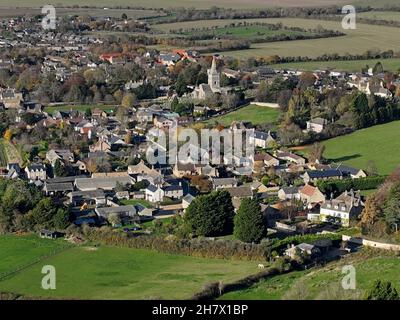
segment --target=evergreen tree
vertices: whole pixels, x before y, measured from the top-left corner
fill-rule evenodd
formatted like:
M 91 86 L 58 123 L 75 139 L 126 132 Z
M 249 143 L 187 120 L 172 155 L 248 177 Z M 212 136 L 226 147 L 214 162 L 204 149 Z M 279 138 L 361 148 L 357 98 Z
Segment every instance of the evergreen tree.
M 54 173 L 56 177 L 62 177 L 67 175 L 67 171 L 65 167 L 63 165 L 59 159 L 57 159 L 54 166 Z
M 61 208 L 59 208 L 56 213 L 52 218 L 54 227 L 59 230 L 63 230 L 67 228 L 69 224 L 69 211 Z
M 225 190 L 223 191 L 215 191 L 207 195 L 196 197 L 187 209 L 185 217 L 185 223 L 195 236 L 219 236 L 228 234 L 232 232 L 233 228 L 234 207 L 233 207 L 230 194 Z
M 259 242 L 265 234 L 266 229 L 260 207 L 256 199 L 251 199 L 247 198 L 242 200 L 240 207 L 234 219 L 234 234 L 236 238 L 244 242 Z

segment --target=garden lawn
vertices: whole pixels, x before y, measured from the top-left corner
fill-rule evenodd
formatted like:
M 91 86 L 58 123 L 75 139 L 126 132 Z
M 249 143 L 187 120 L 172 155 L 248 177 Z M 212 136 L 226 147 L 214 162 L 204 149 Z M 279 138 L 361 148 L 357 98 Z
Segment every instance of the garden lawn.
M 333 160 L 338 163 L 343 163 L 356 168 L 365 169 L 369 160 L 374 161 L 378 169 L 379 174 L 390 174 L 396 167 L 400 165 L 400 141 L 399 137 L 400 127 L 400 121 L 394 121 L 389 123 L 375 126 L 357 131 L 351 134 L 327 140 L 323 143 L 326 147 L 324 157 L 330 160 Z
M 65 247 L 69 247 L 72 246 L 62 239 L 54 240 L 40 238 L 34 234 L 28 234 L 26 235 L 0 235 L 0 274 L 7 273 L 12 271 L 19 267 L 25 266 L 35 261 L 41 257 L 46 256 L 60 250 Z M 1 288 L 1 281 L 0 286 Z
M 93 110 L 97 108 L 103 110 L 107 112 L 113 112 L 115 108 L 115 106 L 107 105 L 64 105 L 62 106 L 48 106 L 44 108 L 44 112 L 46 112 L 52 114 L 55 112 L 60 111 L 66 111 L 75 110 L 83 112 L 85 112 L 88 108 Z
M 210 123 L 218 122 L 225 126 L 229 125 L 234 121 L 248 121 L 253 123 L 254 125 L 270 123 L 276 123 L 280 114 L 279 109 L 262 106 L 253 105 L 249 105 L 240 109 L 221 116 L 215 117 L 206 121 Z
M 218 259 L 208 259 L 160 253 L 148 250 L 104 246 L 96 248 L 84 247 L 76 247 L 46 260 L 25 270 L 11 278 L 0 282 L 0 292 L 11 292 L 33 296 L 73 298 L 84 299 L 148 299 L 152 298 L 171 299 L 188 299 L 196 292 L 202 290 L 204 284 L 221 280 L 227 282 L 240 279 L 250 274 L 257 273 L 257 262 L 234 261 Z M 42 276 L 41 269 L 44 264 L 56 267 L 57 290 L 42 290 L 40 286 Z

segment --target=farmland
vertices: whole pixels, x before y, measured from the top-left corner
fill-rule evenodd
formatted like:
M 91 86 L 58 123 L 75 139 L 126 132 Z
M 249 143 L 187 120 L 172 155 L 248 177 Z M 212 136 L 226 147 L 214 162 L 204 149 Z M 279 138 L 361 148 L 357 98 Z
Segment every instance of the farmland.
M 384 11 L 374 11 L 372 12 L 363 12 L 358 14 L 358 16 L 362 18 L 366 18 L 376 20 L 396 21 L 400 21 L 400 12 Z
M 345 61 L 335 61 L 305 62 L 287 63 L 281 64 L 271 65 L 271 67 L 276 68 L 285 68 L 303 70 L 307 71 L 320 70 L 326 70 L 326 69 L 338 71 L 353 72 L 359 72 L 367 65 L 373 67 L 377 62 L 381 62 L 385 70 L 394 72 L 400 70 L 400 58 L 393 59 L 375 59 L 367 60 Z
M 126 6 L 152 8 L 159 8 L 163 7 L 168 8 L 185 7 L 201 9 L 209 8 L 213 6 L 232 8 L 251 8 L 274 7 L 294 7 L 299 5 L 298 1 L 294 0 L 272 0 L 267 2 L 262 0 L 250 0 L 246 1 L 236 0 L 218 0 L 217 2 L 209 0 L 168 0 L 164 1 L 156 0 L 136 0 L 133 2 L 129 0 L 116 0 L 111 3 L 106 0 L 87 0 L 83 1 L 73 0 L 64 1 L 57 1 L 57 4 L 70 6 L 77 5 L 86 5 L 111 8 L 114 6 Z M 345 3 L 347 1 L 341 0 L 303 0 L 301 6 L 326 6 Z M 17 2 L 19 7 L 39 7 L 43 5 L 43 1 L 37 0 L 21 0 Z M 381 3 L 386 3 L 394 0 L 377 0 Z M 10 7 L 10 3 L 5 3 L 0 5 L 2 7 Z
M 393 171 L 396 167 L 400 165 L 400 153 L 396 150 L 400 150 L 400 140 L 398 137 L 400 130 L 400 121 L 395 121 L 390 123 L 375 126 L 357 131 L 351 134 L 327 140 L 324 144 L 326 146 L 325 157 L 336 162 L 342 162 L 348 165 L 358 168 L 365 168 L 369 160 L 374 161 L 380 174 L 388 174 Z
M 299 30 L 294 30 L 279 28 L 281 29 L 274 29 L 267 25 L 251 25 L 243 26 L 238 24 L 233 26 L 232 25 L 228 25 L 221 27 L 209 29 L 198 29 L 193 31 L 189 30 L 190 31 L 183 32 L 183 35 L 194 37 L 195 36 L 199 38 L 210 39 L 212 38 L 217 39 L 245 39 L 249 41 L 258 41 L 266 39 L 267 42 L 269 39 L 284 38 L 305 37 L 310 36 L 316 33 Z
M 236 280 L 257 272 L 256 264 L 252 262 L 232 261 L 213 259 L 207 259 L 159 253 L 154 251 L 127 248 L 107 247 L 82 247 L 72 248 L 32 266 L 9 278 L 0 282 L 0 292 L 12 292 L 32 296 L 77 298 L 86 299 L 144 299 L 148 298 L 179 299 L 191 298 L 192 294 L 202 289 L 203 285 L 210 282 L 223 280 L 225 282 Z M 17 264 L 25 263 L 37 256 L 33 254 L 24 255 L 20 252 L 31 252 L 37 246 L 29 242 L 25 244 L 1 237 L 0 242 L 0 270 L 8 270 Z M 40 285 L 42 277 L 41 269 L 44 264 L 56 267 L 57 285 L 57 290 L 46 291 L 41 289 Z M 57 243 L 51 240 L 45 240 L 49 247 Z
M 260 281 L 259 283 L 248 289 L 240 291 L 232 292 L 222 296 L 221 299 L 238 299 L 242 300 L 271 299 L 277 300 L 282 299 L 293 299 L 297 300 L 308 299 L 358 299 L 363 297 L 365 293 L 372 285 L 375 280 L 391 281 L 396 288 L 400 288 L 400 279 L 398 276 L 398 269 L 400 265 L 400 258 L 383 252 L 374 252 L 374 256 L 366 252 L 361 252 L 347 257 L 339 262 L 331 263 L 320 269 L 312 269 L 309 271 L 298 271 L 283 275 L 279 275 L 270 279 Z M 352 264 L 356 270 L 356 290 L 343 290 L 341 286 L 341 282 L 344 275 L 342 273 L 342 266 Z
M 172 7 L 185 7 L 201 9 L 209 8 L 213 6 L 232 8 L 254 8 L 277 7 L 298 7 L 299 5 L 306 7 L 327 6 L 349 4 L 344 0 L 304 0 L 300 3 L 295 0 L 269 0 L 271 1 L 255 0 L 242 1 L 240 0 L 220 0 L 216 1 L 206 0 L 168 0 L 164 1 L 156 0 L 136 0 L 133 2 L 129 0 L 116 0 L 111 3 L 105 0 L 87 0 L 83 1 L 73 0 L 61 0 L 56 2 L 57 4 L 66 6 L 67 5 L 72 6 L 76 5 L 106 7 L 111 8 L 115 6 L 125 6 L 151 8 L 158 8 L 163 7 L 167 8 Z M 398 0 L 356 0 L 353 5 L 359 5 L 377 7 L 381 7 L 385 5 L 394 5 L 398 4 Z M 18 0 L 18 7 L 38 7 L 44 4 L 42 0 Z M 3 8 L 11 6 L 9 2 L 5 2 L 0 4 Z
M 280 113 L 279 109 L 261 106 L 253 105 L 249 105 L 233 112 L 217 117 L 208 120 L 207 122 L 210 123 L 218 122 L 225 126 L 229 125 L 234 121 L 251 121 L 254 125 L 270 123 L 275 123 L 278 119 Z
M 309 19 L 287 18 L 273 18 L 269 19 L 251 19 L 241 20 L 248 22 L 282 23 L 284 26 L 293 27 L 299 27 L 305 29 L 314 29 L 321 25 L 326 29 L 344 32 L 346 35 L 341 37 L 290 41 L 269 42 L 252 44 L 250 49 L 244 50 L 223 52 L 220 54 L 240 58 L 245 58 L 250 56 L 261 57 L 273 55 L 286 56 L 306 56 L 313 58 L 329 53 L 337 53 L 343 55 L 350 53 L 355 54 L 361 54 L 371 49 L 386 50 L 391 49 L 395 51 L 399 49 L 397 43 L 400 43 L 400 35 L 397 28 L 391 27 L 362 24 L 359 23 L 356 30 L 343 30 L 340 21 L 326 21 Z M 236 20 L 229 20 L 190 21 L 186 22 L 156 25 L 154 28 L 166 31 L 170 30 L 218 26 L 222 26 L 236 22 Z
M 105 10 L 102 8 L 95 9 L 81 8 L 56 8 L 56 12 L 58 16 L 75 15 L 90 15 L 94 17 L 101 17 L 105 15 L 112 17 L 120 17 L 124 13 L 130 18 L 137 19 L 156 16 L 160 15 L 160 13 L 154 10 L 146 10 L 124 9 L 111 9 Z M 6 10 L 0 10 L 0 17 L 13 17 L 17 15 L 36 15 L 41 14 L 41 10 L 40 6 L 44 4 L 40 4 L 37 8 L 10 8 Z M 2 7 L 0 4 L 0 8 Z

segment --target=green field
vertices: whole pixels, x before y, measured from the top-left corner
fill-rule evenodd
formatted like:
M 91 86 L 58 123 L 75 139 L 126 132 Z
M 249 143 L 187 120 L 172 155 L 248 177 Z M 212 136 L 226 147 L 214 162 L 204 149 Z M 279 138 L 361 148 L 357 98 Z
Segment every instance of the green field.
M 217 117 L 207 120 L 207 123 L 213 123 L 218 122 L 225 126 L 229 126 L 233 121 L 249 121 L 256 125 L 270 123 L 275 123 L 278 119 L 280 113 L 279 109 L 261 106 L 253 105 L 249 105 L 233 112 Z
M 87 5 L 111 8 L 115 6 L 126 6 L 152 8 L 168 8 L 185 7 L 201 9 L 210 8 L 214 6 L 232 8 L 252 8 L 275 7 L 295 7 L 300 5 L 303 6 L 326 6 L 346 3 L 346 0 L 302 0 L 301 4 L 295 0 L 270 0 L 267 2 L 263 0 L 249 0 L 245 1 L 237 0 L 220 0 L 216 1 L 208 0 L 137 0 L 116 0 L 111 3 L 106 0 L 88 0 L 82 1 L 76 0 L 60 1 L 55 2 L 59 5 L 67 5 L 71 6 L 76 5 Z M 20 7 L 27 7 L 34 6 L 39 7 L 43 5 L 43 1 L 39 0 L 19 0 L 17 4 Z M 12 3 L 6 2 L 0 4 L 0 7 L 12 7 Z M 386 3 L 394 0 L 377 0 L 376 2 Z
M 22 164 L 22 160 L 19 152 L 15 146 L 11 143 L 10 142 L 6 142 L 5 140 L 0 138 L 0 166 L 5 166 L 9 163 L 17 163 Z
M 99 8 L 100 9 L 76 8 L 56 8 L 56 14 L 60 16 L 77 15 L 89 15 L 93 17 L 115 17 L 120 18 L 124 12 L 130 19 L 137 19 L 156 16 L 161 14 L 154 10 L 145 10 L 123 9 L 112 9 L 106 10 Z M 41 8 L 37 7 L 38 8 L 16 8 L 5 10 L 0 10 L 0 17 L 14 17 L 20 15 L 36 15 L 41 14 Z
M 153 251 L 127 248 L 111 247 L 82 247 L 71 248 L 47 259 L 43 260 L 0 282 L 0 292 L 10 292 L 38 297 L 55 297 L 85 299 L 148 299 L 152 298 L 173 299 L 182 299 L 189 298 L 196 292 L 201 290 L 204 284 L 216 281 L 228 282 L 240 279 L 250 274 L 258 272 L 257 262 L 231 261 L 219 259 L 207 259 L 160 253 Z M 36 239 L 32 236 L 22 240 L 14 236 L 0 237 L 0 272 L 9 271 L 19 265 L 24 265 L 53 250 L 58 245 L 58 241 Z M 44 265 L 53 265 L 56 269 L 56 290 L 43 290 L 40 285 L 42 277 L 41 270 Z
M 375 126 L 365 129 L 359 130 L 351 134 L 327 140 L 324 144 L 326 147 L 324 157 L 339 163 L 343 163 L 358 168 L 365 168 L 369 160 L 374 160 L 380 174 L 388 174 L 393 171 L 396 167 L 400 165 L 400 141 L 399 137 L 400 127 L 400 121 L 395 121 L 390 123 Z
M 276 276 L 270 279 L 264 280 L 248 289 L 229 293 L 222 296 L 221 299 L 259 300 L 274 299 L 274 300 L 285 299 L 358 299 L 363 298 L 365 291 L 371 287 L 375 280 L 391 281 L 398 290 L 400 289 L 400 279 L 398 272 L 400 265 L 400 258 L 384 253 L 375 252 L 374 254 L 367 257 L 362 253 L 353 254 L 352 256 L 347 256 L 344 260 L 331 263 L 324 267 L 319 269 L 312 269 L 308 271 L 298 271 L 287 274 Z M 344 276 L 341 272 L 344 265 L 354 265 L 356 273 L 356 290 L 343 290 L 341 286 L 341 282 Z
M 107 112 L 112 112 L 115 108 L 115 106 L 105 105 L 64 105 L 62 106 L 48 106 L 44 108 L 44 112 L 50 113 L 51 114 L 57 111 L 68 111 L 75 110 L 79 111 L 84 112 L 89 108 L 91 109 L 95 109 L 97 108 L 103 110 Z
M 362 18 L 365 18 L 377 20 L 396 21 L 400 21 L 400 12 L 384 11 L 373 11 L 371 12 L 364 12 L 358 13 L 358 16 Z
M 271 0 L 267 1 L 261 0 L 249 0 L 245 1 L 239 0 L 220 0 L 216 1 L 208 0 L 137 0 L 116 0 L 111 3 L 106 0 L 87 0 L 83 1 L 75 0 L 62 0 L 55 2 L 59 5 L 87 5 L 111 8 L 115 6 L 126 6 L 152 8 L 186 7 L 203 9 L 215 6 L 231 8 L 254 8 L 277 7 L 303 7 L 308 6 L 312 7 L 321 6 L 326 6 L 348 4 L 348 2 L 344 0 L 302 0 L 301 2 L 294 0 Z M 381 7 L 387 4 L 392 5 L 398 4 L 398 0 L 356 0 L 353 5 L 369 5 L 373 7 Z M 34 6 L 38 7 L 43 5 L 43 1 L 39 0 L 19 0 L 17 4 L 20 7 L 27 7 Z M 6 8 L 14 6 L 9 2 L 2 1 L 4 3 L 0 3 L 0 7 Z
M 0 235 L 0 274 L 7 273 L 15 270 L 15 268 L 24 266 L 44 256 L 46 256 L 65 247 L 70 246 L 65 241 L 61 240 L 53 241 L 45 239 L 42 239 L 35 235 L 23 235 L 19 236 L 13 235 Z
M 299 27 L 305 29 L 315 29 L 319 25 L 330 30 L 336 30 L 345 33 L 345 36 L 340 37 L 317 39 L 256 43 L 251 45 L 251 49 L 223 52 L 220 54 L 240 58 L 246 58 L 250 56 L 259 57 L 263 57 L 272 55 L 287 56 L 300 56 L 317 57 L 329 53 L 337 53 L 341 55 L 352 54 L 361 54 L 371 49 L 380 51 L 391 49 L 398 52 L 398 43 L 400 43 L 400 35 L 398 28 L 363 24 L 359 23 L 356 30 L 343 30 L 340 21 L 326 21 L 309 19 L 289 18 L 272 18 L 268 19 L 246 19 L 240 21 L 254 22 L 281 23 L 286 26 L 293 27 Z M 219 26 L 224 26 L 238 21 L 237 20 L 221 20 L 193 21 L 156 25 L 155 28 L 166 31 L 170 30 Z
M 400 70 L 400 58 L 396 58 L 394 59 L 375 59 L 367 60 L 345 61 L 331 61 L 305 62 L 287 63 L 281 64 L 271 65 L 271 67 L 276 68 L 285 68 L 303 70 L 307 71 L 322 70 L 330 70 L 350 72 L 359 72 L 367 65 L 373 67 L 377 62 L 381 62 L 383 65 L 385 70 L 394 72 Z
M 182 33 L 187 36 L 195 36 L 204 35 L 211 36 L 216 38 L 235 39 L 245 39 L 249 40 L 266 39 L 277 37 L 286 37 L 314 35 L 310 32 L 291 30 L 287 30 L 283 29 L 277 30 L 271 30 L 264 26 L 250 25 L 252 26 L 227 26 L 221 27 L 214 29 L 207 29 L 205 30 L 201 29 L 192 31 L 192 30 Z
M 0 141 L 0 166 L 4 167 L 7 166 L 8 162 L 8 160 L 4 144 L 2 138 Z

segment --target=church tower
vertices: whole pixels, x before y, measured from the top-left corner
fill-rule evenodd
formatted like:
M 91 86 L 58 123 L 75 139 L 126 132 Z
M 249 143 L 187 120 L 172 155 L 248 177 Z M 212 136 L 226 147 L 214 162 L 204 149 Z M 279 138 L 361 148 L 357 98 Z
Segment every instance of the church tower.
M 208 78 L 208 84 L 213 92 L 221 90 L 220 89 L 220 74 L 217 72 L 216 59 L 214 55 L 213 58 L 211 69 L 209 69 L 207 70 Z

